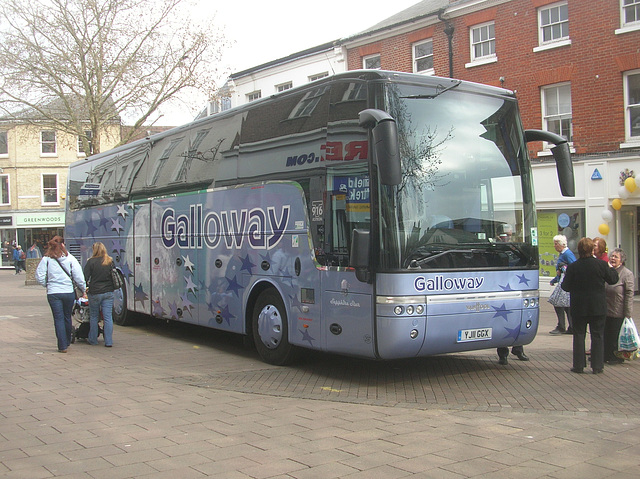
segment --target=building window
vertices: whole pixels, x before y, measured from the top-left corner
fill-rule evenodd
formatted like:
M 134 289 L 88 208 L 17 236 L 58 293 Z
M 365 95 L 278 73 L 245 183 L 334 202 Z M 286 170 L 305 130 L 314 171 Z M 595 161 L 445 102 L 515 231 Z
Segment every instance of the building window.
M 623 25 L 626 26 L 632 24 L 640 23 L 640 0 L 622 0 L 622 11 Z
M 542 45 L 561 41 L 569 38 L 568 4 L 565 2 L 556 4 L 539 9 L 538 19 L 539 21 L 539 44 Z
M 0 131 L 0 156 L 8 156 L 8 135 L 7 131 Z
M 9 184 L 9 175 L 0 175 L 0 205 L 10 205 Z
M 289 116 L 289 119 L 297 118 L 311 115 L 324 94 L 328 89 L 327 85 L 313 89 L 304 94 L 304 95 L 293 109 Z
M 372 55 L 364 57 L 363 58 L 363 68 L 366 69 L 381 69 L 381 59 L 380 54 L 374 54 L 376 55 Z
M 287 83 L 276 85 L 276 91 L 278 92 L 282 92 L 292 88 L 293 87 L 292 82 L 287 82 Z
M 324 72 L 318 74 L 312 75 L 308 77 L 309 82 L 312 82 L 328 76 L 328 72 Z
M 572 118 L 571 95 L 571 87 L 569 83 L 542 88 L 542 95 L 543 128 L 548 131 L 555 133 L 566 138 L 568 142 L 572 142 Z
M 433 55 L 433 42 L 430 38 L 429 40 L 414 44 L 413 47 L 413 69 L 414 73 L 434 74 Z
M 59 204 L 58 191 L 58 178 L 57 174 L 42 174 L 42 204 L 45 205 Z
M 495 24 L 492 22 L 485 24 L 476 26 L 471 28 L 471 33 L 470 37 L 471 43 L 471 62 L 495 57 Z
M 84 135 L 89 143 L 89 155 L 87 155 L 85 151 L 83 146 L 82 137 L 78 135 L 78 156 L 89 156 L 93 154 L 93 146 L 91 142 L 92 136 L 92 131 L 90 130 L 85 130 Z
M 633 71 L 624 75 L 625 105 L 625 117 L 626 137 L 628 141 L 640 142 L 640 70 Z
M 54 156 L 57 150 L 56 147 L 56 130 L 42 130 L 41 133 L 41 155 L 45 156 Z
M 247 101 L 250 102 L 257 100 L 261 98 L 261 91 L 259 90 L 251 93 L 247 94 Z
M 151 179 L 151 185 L 156 186 L 160 178 L 161 173 L 167 161 L 176 147 L 179 145 L 183 138 L 179 138 L 177 139 L 173 139 L 166 147 L 162 154 L 156 161 L 155 165 L 155 169 Z

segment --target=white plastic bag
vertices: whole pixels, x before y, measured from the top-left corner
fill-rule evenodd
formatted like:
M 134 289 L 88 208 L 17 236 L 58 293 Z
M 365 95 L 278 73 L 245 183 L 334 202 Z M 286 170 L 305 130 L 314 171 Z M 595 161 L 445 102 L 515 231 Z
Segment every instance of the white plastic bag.
M 615 356 L 625 359 L 634 359 L 639 356 L 638 351 L 640 344 L 640 337 L 633 321 L 631 318 L 625 318 L 621 327 L 618 340 L 618 351 Z

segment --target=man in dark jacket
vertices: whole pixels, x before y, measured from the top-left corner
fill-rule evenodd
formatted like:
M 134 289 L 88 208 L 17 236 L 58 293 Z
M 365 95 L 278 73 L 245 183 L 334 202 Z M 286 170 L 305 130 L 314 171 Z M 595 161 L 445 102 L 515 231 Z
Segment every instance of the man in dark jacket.
M 586 328 L 589 324 L 591 336 L 591 365 L 594 374 L 602 373 L 604 368 L 604 346 L 603 339 L 607 307 L 605 291 L 605 283 L 614 284 L 618 281 L 618 273 L 606 262 L 593 257 L 594 243 L 590 238 L 582 238 L 578 244 L 579 259 L 568 266 L 561 287 L 571 293 L 570 304 L 573 332 L 573 363 L 572 372 L 581 373 L 586 365 L 585 344 Z

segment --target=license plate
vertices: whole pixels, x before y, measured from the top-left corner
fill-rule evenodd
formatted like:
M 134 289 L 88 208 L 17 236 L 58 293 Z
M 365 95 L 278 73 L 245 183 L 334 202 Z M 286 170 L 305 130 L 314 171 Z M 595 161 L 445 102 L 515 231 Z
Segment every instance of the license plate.
M 481 328 L 477 329 L 459 330 L 458 335 L 458 342 L 479 341 L 486 340 L 490 340 L 492 337 L 492 328 Z

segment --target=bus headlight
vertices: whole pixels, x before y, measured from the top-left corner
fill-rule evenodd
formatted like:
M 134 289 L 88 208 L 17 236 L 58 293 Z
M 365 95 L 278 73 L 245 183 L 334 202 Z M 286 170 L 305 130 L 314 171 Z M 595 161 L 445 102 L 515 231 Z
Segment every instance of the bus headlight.
M 406 313 L 409 315 L 413 315 L 414 313 L 414 306 L 410 305 L 406 307 Z
M 402 306 L 398 305 L 394 307 L 394 313 L 397 315 L 402 315 L 404 311 L 404 308 Z
M 424 313 L 424 306 L 422 305 L 417 305 L 416 308 L 416 313 L 420 315 Z

